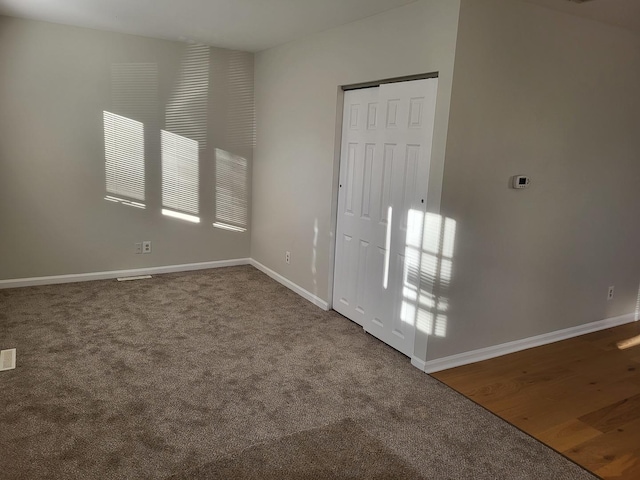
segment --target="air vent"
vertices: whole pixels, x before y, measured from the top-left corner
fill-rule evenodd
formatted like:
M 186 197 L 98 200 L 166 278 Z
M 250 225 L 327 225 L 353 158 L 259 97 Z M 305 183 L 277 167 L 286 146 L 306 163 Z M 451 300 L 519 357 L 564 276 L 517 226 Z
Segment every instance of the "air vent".
M 126 281 L 130 281 L 146 279 L 150 279 L 153 277 L 149 275 L 142 275 L 140 276 L 120 277 L 117 278 L 117 281 L 121 282 Z
M 573 3 L 579 3 L 577 4 L 586 3 L 591 1 L 593 0 L 567 0 Z
M 0 371 L 15 369 L 16 365 L 16 348 L 12 349 L 4 350 L 0 351 Z

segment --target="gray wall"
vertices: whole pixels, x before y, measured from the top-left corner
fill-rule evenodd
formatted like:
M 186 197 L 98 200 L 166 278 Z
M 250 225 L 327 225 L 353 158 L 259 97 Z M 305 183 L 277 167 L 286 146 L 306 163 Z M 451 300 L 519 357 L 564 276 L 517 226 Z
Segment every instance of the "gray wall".
M 461 8 L 442 201 L 442 214 L 457 221 L 457 230 L 452 281 L 448 291 L 449 307 L 446 337 L 429 337 L 428 358 L 432 359 L 634 312 L 640 279 L 640 209 L 640 134 L 640 38 L 626 31 L 523 2 L 508 0 L 463 0 Z M 530 189 L 518 191 L 507 188 L 510 175 L 529 174 L 533 180 Z M 615 285 L 615 300 L 606 301 L 608 286 Z
M 250 169 L 254 135 L 253 104 L 253 54 L 211 48 L 208 100 L 205 104 L 207 148 L 200 150 L 200 225 L 164 217 L 161 213 L 161 180 L 159 130 L 165 127 L 165 107 L 180 101 L 177 89 L 182 64 L 190 47 L 185 44 L 10 18 L 0 16 L 0 213 L 0 279 L 7 279 L 136 268 L 249 257 L 251 232 L 233 232 L 216 229 L 212 226 L 215 209 L 215 147 L 246 157 Z M 146 210 L 105 201 L 105 156 L 103 110 L 125 115 L 145 123 L 146 147 Z M 114 92 L 112 77 L 112 65 L 151 63 L 157 71 L 157 96 L 149 102 L 140 91 L 131 98 L 132 108 L 127 108 Z M 134 242 L 153 241 L 153 254 L 134 255 Z M 188 105 L 183 108 L 182 127 L 187 127 L 190 121 Z M 126 96 L 129 79 L 121 78 Z

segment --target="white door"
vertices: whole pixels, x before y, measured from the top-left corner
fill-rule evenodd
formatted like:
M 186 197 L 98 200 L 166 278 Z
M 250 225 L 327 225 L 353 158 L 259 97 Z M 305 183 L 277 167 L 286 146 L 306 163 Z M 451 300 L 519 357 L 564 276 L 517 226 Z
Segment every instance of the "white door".
M 419 248 L 422 232 L 422 220 L 426 204 L 437 89 L 437 78 L 381 85 L 377 87 L 345 92 L 336 247 L 333 300 L 334 309 L 362 326 L 370 333 L 408 356 L 413 354 L 420 267 Z

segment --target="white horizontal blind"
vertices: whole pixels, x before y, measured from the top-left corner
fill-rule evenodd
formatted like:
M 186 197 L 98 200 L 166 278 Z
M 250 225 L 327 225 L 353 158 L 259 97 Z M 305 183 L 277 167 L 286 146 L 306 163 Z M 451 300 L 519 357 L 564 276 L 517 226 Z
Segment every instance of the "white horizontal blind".
M 247 160 L 241 157 L 220 149 L 216 149 L 216 180 L 215 184 L 216 194 L 215 214 L 216 220 L 215 226 L 223 228 L 228 227 L 233 230 L 246 230 L 248 213 L 247 169 Z
M 162 130 L 161 135 L 162 161 L 162 201 L 163 207 L 198 216 L 199 211 L 199 196 L 198 192 L 199 180 L 199 150 L 197 141 L 169 132 Z
M 105 111 L 103 112 L 105 144 L 105 158 L 106 190 L 108 194 L 124 197 L 141 201 L 145 201 L 144 125 L 140 122 Z

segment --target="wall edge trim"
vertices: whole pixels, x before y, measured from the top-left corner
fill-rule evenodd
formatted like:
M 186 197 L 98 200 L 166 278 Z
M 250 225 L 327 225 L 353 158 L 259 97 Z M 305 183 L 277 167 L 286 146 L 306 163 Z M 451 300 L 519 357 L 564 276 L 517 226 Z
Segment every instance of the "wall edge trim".
M 522 339 L 436 359 L 423 362 L 412 362 L 413 365 L 427 373 L 434 373 L 444 370 L 481 361 L 556 342 L 636 321 L 635 312 L 619 316 L 576 326 Z
M 250 259 L 250 264 L 270 277 L 291 290 L 325 311 L 329 311 L 329 304 L 325 301 L 276 272 L 267 267 L 254 259 Z
M 16 288 L 34 286 L 60 284 L 113 279 L 120 277 L 147 275 L 183 272 L 199 270 L 244 265 L 249 265 L 251 259 L 247 258 L 236 259 L 195 263 L 175 265 L 162 266 L 100 272 L 94 272 L 78 274 L 72 274 L 12 279 L 0 280 L 0 289 Z

